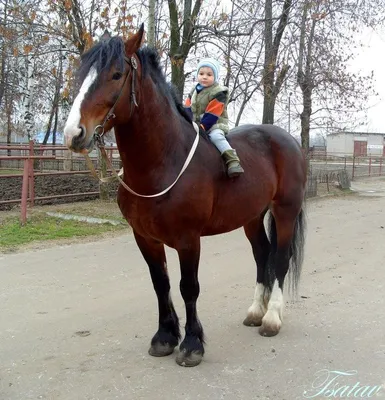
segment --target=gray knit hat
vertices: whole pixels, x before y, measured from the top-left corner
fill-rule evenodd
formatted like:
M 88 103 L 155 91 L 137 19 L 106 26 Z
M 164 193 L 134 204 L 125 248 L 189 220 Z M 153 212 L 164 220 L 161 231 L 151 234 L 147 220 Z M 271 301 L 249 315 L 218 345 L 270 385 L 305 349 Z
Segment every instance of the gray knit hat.
M 200 68 L 204 67 L 208 67 L 211 68 L 214 74 L 214 81 L 218 83 L 220 69 L 220 65 L 218 61 L 212 58 L 205 58 L 200 61 L 198 65 L 196 74 L 198 75 Z

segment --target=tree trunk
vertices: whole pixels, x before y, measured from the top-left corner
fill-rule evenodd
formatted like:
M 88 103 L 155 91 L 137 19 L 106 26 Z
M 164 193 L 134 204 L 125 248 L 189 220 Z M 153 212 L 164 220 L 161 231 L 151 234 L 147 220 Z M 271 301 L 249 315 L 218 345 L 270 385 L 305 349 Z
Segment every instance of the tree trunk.
M 155 20 L 155 16 L 156 0 L 149 0 L 149 12 L 148 31 L 147 38 L 148 42 L 148 46 L 154 48 L 156 47 L 155 28 L 156 23 Z
M 243 100 L 238 111 L 238 113 L 236 119 L 235 126 L 239 126 L 240 121 L 243 113 L 248 102 L 246 95 Z
M 309 86 L 308 90 L 303 91 L 303 110 L 300 116 L 301 118 L 301 144 L 303 148 L 307 153 L 309 149 L 310 135 L 310 119 L 312 112 L 312 98 L 311 100 L 312 92 Z
M 185 80 L 184 69 L 184 60 L 180 58 L 181 59 L 173 59 L 171 67 L 172 79 L 172 83 L 175 88 L 176 89 L 179 100 L 182 101 L 182 99 L 184 91 Z
M 275 63 L 273 63 L 273 46 L 272 35 L 273 37 L 272 28 L 272 0 L 266 0 L 265 5 L 265 30 L 264 34 L 265 38 L 265 49 L 264 72 L 263 79 L 264 93 L 264 97 L 263 116 L 262 121 L 264 124 L 273 123 L 274 121 L 274 101 L 272 101 L 273 93 L 274 77 L 274 73 Z
M 58 68 L 58 73 L 56 77 L 55 88 L 55 92 L 48 124 L 45 136 L 43 140 L 43 145 L 47 144 L 51 131 L 53 119 L 55 118 L 53 133 L 54 137 L 53 138 L 53 144 L 55 144 L 58 119 L 59 106 L 60 98 L 60 92 L 63 76 L 62 78 L 62 73 L 63 67 L 62 69 L 63 60 L 62 49 L 63 47 L 60 41 L 59 63 Z
M 84 25 L 84 21 L 78 1 L 79 0 L 71 0 L 71 6 L 72 14 L 68 14 L 68 19 L 72 25 L 73 35 L 73 39 L 75 40 L 75 44 L 79 50 L 80 54 L 83 54 L 86 48 L 87 43 L 86 40 L 86 29 Z
M 12 108 L 10 104 L 6 104 L 7 120 L 7 143 L 8 145 L 11 144 L 12 127 L 11 120 Z M 7 155 L 10 156 L 11 156 L 11 150 L 7 150 Z M 5 102 L 8 103 L 8 101 Z M 8 100 L 7 98 L 6 100 Z
M 55 146 L 56 144 L 57 124 L 58 126 L 58 113 L 59 109 L 58 104 L 55 110 L 55 116 L 53 132 L 52 141 L 52 145 Z M 53 156 L 55 156 L 57 151 L 53 150 L 52 153 Z
M 25 62 L 26 80 L 24 88 L 23 102 L 24 110 L 23 109 L 24 115 L 24 124 L 25 130 L 27 134 L 28 140 L 32 139 L 34 124 L 34 119 L 33 115 L 31 111 L 33 91 L 34 87 L 34 71 L 33 58 L 27 55 L 25 58 Z
M 283 82 L 289 69 L 289 66 L 283 65 L 276 79 L 277 60 L 278 52 L 283 34 L 288 22 L 288 17 L 292 3 L 292 0 L 285 0 L 277 29 L 273 41 L 273 27 L 272 0 L 266 0 L 265 5 L 265 30 L 264 34 L 265 38 L 265 49 L 264 72 L 263 78 L 264 94 L 264 102 L 262 123 L 270 124 L 274 123 L 274 119 L 275 103 Z
M 7 59 L 6 54 L 6 41 L 2 39 L 1 56 L 0 77 L 0 107 L 1 107 L 3 96 L 4 98 L 5 86 L 5 68 Z M 2 24 L 6 30 L 7 27 L 8 3 L 8 1 L 7 0 L 6 0 L 4 6 L 4 19 Z
M 52 107 L 51 106 L 51 111 L 47 127 L 46 131 L 42 144 L 45 145 L 47 144 L 51 131 L 53 119 L 54 117 L 56 106 L 56 95 L 55 95 Z
M 307 153 L 309 149 L 310 135 L 310 120 L 312 113 L 312 94 L 314 86 L 312 76 L 312 55 L 313 43 L 315 35 L 315 28 L 317 19 L 313 17 L 311 26 L 306 45 L 306 34 L 308 31 L 307 19 L 309 11 L 311 7 L 311 2 L 307 0 L 304 5 L 301 22 L 299 46 L 299 54 L 297 78 L 298 84 L 302 92 L 303 100 L 303 110 L 300 116 L 301 120 L 301 143 L 303 148 Z M 319 9 L 319 3 L 317 6 L 316 13 Z
M 196 0 L 193 9 L 192 6 L 192 0 L 184 0 L 183 21 L 179 24 L 179 18 L 180 14 L 176 0 L 168 0 L 170 23 L 170 49 L 169 56 L 171 63 L 171 82 L 176 89 L 179 100 L 182 101 L 184 91 L 185 77 L 184 70 L 185 62 L 188 56 L 190 50 L 194 44 L 194 40 L 193 35 L 196 24 L 197 18 L 202 2 L 201 0 Z

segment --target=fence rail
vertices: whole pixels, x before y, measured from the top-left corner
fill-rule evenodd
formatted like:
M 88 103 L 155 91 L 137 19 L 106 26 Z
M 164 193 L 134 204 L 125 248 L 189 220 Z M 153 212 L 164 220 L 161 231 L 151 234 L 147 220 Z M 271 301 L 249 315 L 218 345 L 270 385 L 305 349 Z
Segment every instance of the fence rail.
M 43 196 L 35 197 L 34 190 L 34 177 L 86 174 L 90 173 L 82 156 L 71 152 L 63 145 L 38 145 L 31 141 L 26 145 L 0 145 L 0 179 L 23 178 L 21 199 L 5 199 L 0 201 L 0 205 L 5 204 L 22 203 L 22 223 L 25 223 L 27 202 L 33 207 L 35 200 L 45 200 L 59 198 L 71 198 L 99 194 L 94 190 L 78 193 L 57 194 L 52 196 Z M 317 196 L 317 183 L 326 184 L 329 192 L 329 185 L 348 179 L 352 180 L 359 177 L 380 176 L 385 175 L 385 157 L 379 156 L 344 156 L 322 152 L 312 152 L 308 156 L 309 165 L 308 178 L 306 197 Z M 109 146 L 106 151 L 113 166 L 117 171 L 122 167 L 117 146 Z M 101 171 L 102 167 L 97 152 L 93 151 L 90 155 L 95 168 Z M 11 173 L 1 174 L 2 169 L 11 170 Z M 20 173 L 12 173 L 12 170 L 20 171 Z
M 381 156 L 375 156 L 371 155 L 367 156 L 343 156 L 332 154 L 325 154 L 320 155 L 313 154 L 308 158 L 314 174 L 319 175 L 321 170 L 324 176 L 332 173 L 336 173 L 341 170 L 345 170 L 348 174 L 349 178 L 353 180 L 360 177 L 385 176 L 385 157 Z
M 21 214 L 20 218 L 21 224 L 25 224 L 27 216 L 27 205 L 34 206 L 35 201 L 55 199 L 72 198 L 100 195 L 101 185 L 98 192 L 95 188 L 87 187 L 91 190 L 72 193 L 57 193 L 53 195 L 47 195 L 51 193 L 40 193 L 42 196 L 35 196 L 35 177 L 42 177 L 72 175 L 88 175 L 90 174 L 85 161 L 81 156 L 75 155 L 64 146 L 46 146 L 36 145 L 32 140 L 26 145 L 0 145 L 0 180 L 9 179 L 22 178 L 21 187 L 21 198 L 13 198 L 7 193 L 3 192 L 0 198 L 0 205 L 21 204 Z M 120 170 L 120 160 L 117 156 L 117 148 L 112 146 L 107 148 L 107 153 L 115 170 Z M 96 169 L 104 176 L 108 175 L 112 171 L 103 170 L 96 152 L 91 159 Z M 1 170 L 10 170 L 10 173 L 2 174 Z M 11 194 L 15 195 L 14 189 Z M 19 169 L 21 173 L 16 173 Z M 9 185 L 13 186 L 13 182 Z

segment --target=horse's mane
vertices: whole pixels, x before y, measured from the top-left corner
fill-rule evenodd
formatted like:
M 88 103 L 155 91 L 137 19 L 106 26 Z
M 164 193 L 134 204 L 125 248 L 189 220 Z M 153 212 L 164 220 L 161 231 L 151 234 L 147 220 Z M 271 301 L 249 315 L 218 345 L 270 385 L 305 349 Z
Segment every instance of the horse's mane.
M 174 87 L 171 83 L 167 83 L 160 63 L 160 58 L 158 52 L 154 49 L 149 47 L 145 47 L 138 50 L 137 54 L 140 59 L 144 73 L 145 74 L 150 74 L 151 78 L 157 85 L 164 95 L 171 98 L 172 102 L 175 106 L 180 115 L 186 119 L 190 124 L 192 121 L 189 114 L 185 110 L 182 104 L 178 98 L 176 91 Z
M 98 75 L 102 70 L 107 69 L 107 70 L 114 64 L 121 73 L 124 69 L 124 59 L 125 53 L 124 43 L 121 38 L 116 36 L 106 40 L 101 40 L 97 43 L 85 53 L 81 56 L 81 64 L 77 74 L 81 82 L 85 79 L 92 65 L 96 68 Z
M 78 77 L 81 82 L 85 79 L 92 65 L 96 68 L 98 74 L 105 69 L 109 69 L 114 64 L 119 71 L 124 71 L 124 66 L 125 48 L 124 43 L 121 37 L 116 36 L 105 40 L 101 40 L 85 53 L 81 56 L 81 65 L 78 71 Z M 192 122 L 190 117 L 179 100 L 175 90 L 171 84 L 167 83 L 161 67 L 159 55 L 155 49 L 145 47 L 138 50 L 137 55 L 139 57 L 142 67 L 143 75 L 149 74 L 159 90 L 172 101 L 169 102 L 174 105 L 178 113 L 190 123 Z

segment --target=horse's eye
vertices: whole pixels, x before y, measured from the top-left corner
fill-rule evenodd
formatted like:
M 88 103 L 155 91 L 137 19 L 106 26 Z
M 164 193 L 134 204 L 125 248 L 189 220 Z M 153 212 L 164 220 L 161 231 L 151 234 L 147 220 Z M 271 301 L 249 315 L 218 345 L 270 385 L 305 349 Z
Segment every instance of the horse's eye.
M 112 77 L 113 80 L 118 80 L 122 77 L 122 73 L 118 72 L 115 72 Z

